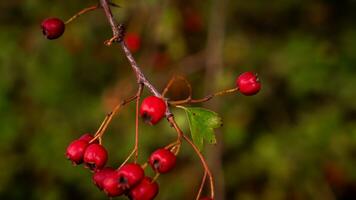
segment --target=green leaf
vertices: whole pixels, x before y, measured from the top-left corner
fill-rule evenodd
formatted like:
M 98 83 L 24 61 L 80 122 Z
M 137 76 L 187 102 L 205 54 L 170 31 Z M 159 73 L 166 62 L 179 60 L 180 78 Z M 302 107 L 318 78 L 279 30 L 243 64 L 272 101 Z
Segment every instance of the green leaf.
M 197 107 L 187 107 L 179 106 L 179 108 L 181 108 L 185 110 L 187 115 L 191 133 L 194 144 L 201 150 L 203 146 L 204 142 L 204 140 L 210 143 L 211 144 L 216 144 L 216 139 L 214 131 L 215 128 L 218 128 L 222 126 L 222 120 L 218 115 L 218 114 L 212 111 L 203 108 Z

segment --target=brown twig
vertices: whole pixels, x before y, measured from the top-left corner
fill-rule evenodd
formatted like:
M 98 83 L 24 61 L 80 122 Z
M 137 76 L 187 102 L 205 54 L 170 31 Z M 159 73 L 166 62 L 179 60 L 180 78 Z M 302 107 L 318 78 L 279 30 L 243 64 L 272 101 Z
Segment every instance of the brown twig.
M 205 171 L 209 177 L 210 184 L 211 198 L 214 199 L 214 182 L 212 174 L 210 170 L 204 157 L 201 153 L 197 147 L 183 132 L 179 127 L 176 122 L 173 116 L 172 116 L 168 118 L 168 120 L 170 123 L 175 129 L 179 135 L 181 137 L 192 146 L 192 147 L 198 156 L 200 160 Z
M 86 13 L 97 9 L 100 8 L 100 5 L 96 5 L 92 6 L 85 8 L 74 15 L 69 19 L 64 23 L 67 24 L 71 22 L 80 16 Z
M 196 197 L 196 200 L 199 200 L 204 187 L 207 175 L 207 173 L 205 170 L 204 173 L 201 183 L 201 185 L 200 185 L 198 193 Z
M 214 180 L 209 168 L 205 159 L 193 142 L 186 136 L 184 134 L 179 127 L 175 121 L 174 117 L 170 110 L 168 106 L 168 102 L 166 102 L 167 106 L 166 113 L 166 117 L 170 124 L 174 127 L 177 132 L 179 142 L 183 138 L 191 145 L 198 156 L 204 168 L 210 179 L 210 183 L 211 197 L 214 198 Z M 121 47 L 125 53 L 126 56 L 129 61 L 132 68 L 135 74 L 137 79 L 137 83 L 146 86 L 150 92 L 156 96 L 163 97 L 158 91 L 146 78 L 135 60 L 132 55 L 130 51 L 123 40 L 118 42 L 120 42 Z M 113 17 L 112 13 L 107 0 L 100 0 L 100 3 L 103 9 L 111 27 L 113 34 L 113 38 L 120 38 L 120 31 L 117 23 Z M 129 157 L 133 155 L 134 152 L 132 152 Z M 128 158 L 127 160 L 124 162 L 127 162 Z
M 208 101 L 215 97 L 220 96 L 221 96 L 234 93 L 238 91 L 240 89 L 236 88 L 232 88 L 232 89 L 225 90 L 217 92 L 213 94 L 212 94 L 200 99 L 193 99 L 189 98 L 182 100 L 175 101 L 171 101 L 167 102 L 171 105 L 175 105 L 174 106 L 186 104 L 201 103 Z
M 192 88 L 189 82 L 185 77 L 178 75 L 175 76 L 170 79 L 170 80 L 167 84 L 162 93 L 162 97 L 165 97 L 166 94 L 169 90 L 171 86 L 172 86 L 174 82 L 178 80 L 178 79 L 184 81 L 184 83 L 185 83 L 187 87 L 189 92 L 189 97 L 188 95 L 187 99 L 191 99 L 192 93 Z
M 133 96 L 126 99 L 122 101 L 117 105 L 115 107 L 112 112 L 108 113 L 101 124 L 99 128 L 94 136 L 94 138 L 89 142 L 91 143 L 97 139 L 101 140 L 102 135 L 104 134 L 108 126 L 112 120 L 115 115 L 119 112 L 122 107 L 129 103 L 137 98 L 137 94 Z

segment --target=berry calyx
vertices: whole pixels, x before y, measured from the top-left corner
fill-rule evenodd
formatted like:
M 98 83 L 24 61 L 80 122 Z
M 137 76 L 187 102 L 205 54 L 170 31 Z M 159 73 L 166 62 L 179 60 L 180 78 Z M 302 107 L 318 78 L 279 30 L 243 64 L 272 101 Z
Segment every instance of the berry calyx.
M 152 200 L 156 197 L 158 193 L 159 187 L 157 183 L 152 181 L 153 180 L 149 177 L 145 177 L 140 183 L 131 190 L 130 189 L 129 198 L 132 200 Z
M 93 171 L 97 171 L 98 169 L 102 169 L 105 165 L 106 164 L 108 155 L 106 150 L 103 146 L 99 144 L 93 143 L 94 144 L 90 144 L 85 151 L 83 159 L 85 163 L 85 165 Z
M 140 36 L 136 33 L 127 33 L 125 38 L 125 42 L 130 50 L 131 51 L 134 53 L 138 51 L 140 48 L 141 44 L 141 40 Z
M 103 189 L 103 184 L 104 180 L 108 177 L 111 176 L 116 173 L 116 170 L 110 167 L 105 167 L 107 168 L 103 168 L 103 169 L 98 171 L 94 173 L 92 179 L 95 185 L 101 190 Z
M 140 165 L 133 163 L 129 163 L 124 165 L 117 171 L 118 177 L 118 179 L 117 180 L 120 188 L 124 190 L 130 189 L 131 188 L 138 184 L 144 177 L 144 171 L 141 167 Z
M 146 98 L 145 98 L 142 103 L 140 109 L 140 115 L 146 123 L 148 123 L 152 125 L 157 124 L 165 115 L 165 114 L 167 107 L 165 101 L 161 98 L 154 96 L 150 96 Z
M 166 173 L 170 171 L 175 167 L 176 161 L 176 156 L 169 150 L 162 148 L 163 149 L 159 149 L 152 153 L 149 159 L 149 162 L 154 171 L 158 172 L 159 173 Z
M 79 140 L 75 140 L 70 143 L 66 150 L 66 155 L 67 159 L 71 160 L 73 164 L 78 165 L 82 163 L 83 161 L 84 154 L 87 147 L 89 145 L 87 141 L 77 139 Z
M 250 96 L 255 94 L 259 92 L 261 88 L 261 84 L 259 80 L 257 75 L 251 72 L 244 72 L 246 73 L 242 73 L 236 80 L 236 85 L 241 93 L 247 96 Z
M 64 22 L 60 19 L 56 18 L 48 18 L 44 20 L 43 20 L 41 24 L 42 31 L 46 38 L 51 40 L 59 38 L 64 32 L 65 30 L 65 26 Z
M 118 176 L 118 174 L 116 170 L 115 172 L 108 174 L 104 180 L 103 179 L 102 186 L 103 190 L 106 194 L 106 195 L 110 197 L 114 197 L 122 195 L 124 192 L 124 190 L 119 187 Z

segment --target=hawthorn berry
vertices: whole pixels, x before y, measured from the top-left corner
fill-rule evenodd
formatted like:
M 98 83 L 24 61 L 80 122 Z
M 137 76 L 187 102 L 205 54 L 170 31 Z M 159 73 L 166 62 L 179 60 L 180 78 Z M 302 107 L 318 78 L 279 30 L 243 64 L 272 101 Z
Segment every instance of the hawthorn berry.
M 94 171 L 97 171 L 98 169 L 102 169 L 105 165 L 106 164 L 108 155 L 106 150 L 103 146 L 99 144 L 94 143 L 92 144 L 91 144 L 86 148 L 83 159 L 87 167 Z
M 142 103 L 140 109 L 140 115 L 146 123 L 153 125 L 157 124 L 165 115 L 165 114 L 167 107 L 165 101 L 161 98 L 154 96 L 150 96 L 146 98 L 145 98 Z
M 133 163 L 129 163 L 122 166 L 122 167 L 117 170 L 118 177 L 117 182 L 118 180 L 118 184 L 121 189 L 126 190 L 131 188 L 138 184 L 144 177 L 144 171 L 141 167 L 140 165 Z
M 119 187 L 118 176 L 118 174 L 116 170 L 114 172 L 107 175 L 103 181 L 102 184 L 103 191 L 105 192 L 107 196 L 112 197 L 114 197 L 122 195 L 125 191 Z
M 236 80 L 236 85 L 241 93 L 245 95 L 250 96 L 255 94 L 259 92 L 261 88 L 261 84 L 259 80 L 257 75 L 251 72 L 244 72 L 246 73 L 242 73 Z
M 66 150 L 66 155 L 67 159 L 71 160 L 73 164 L 80 165 L 83 161 L 84 154 L 86 149 L 89 144 L 87 141 L 78 139 L 79 140 L 75 140 L 70 143 Z
M 93 139 L 94 139 L 93 135 L 92 135 L 88 133 L 87 133 L 83 135 L 79 138 L 79 140 L 83 140 L 88 142 L 88 143 Z M 98 141 L 96 140 L 93 142 L 98 143 Z
M 106 177 L 110 176 L 114 173 L 116 173 L 116 170 L 110 167 L 106 167 L 101 170 L 98 170 L 98 171 L 94 173 L 92 179 L 95 185 L 101 190 L 103 189 L 103 181 L 104 181 Z
M 130 50 L 131 51 L 134 53 L 138 51 L 140 48 L 141 44 L 141 40 L 140 36 L 136 33 L 127 33 L 125 38 L 125 42 Z
M 65 30 L 65 26 L 64 22 L 60 19 L 56 18 L 48 18 L 44 20 L 43 20 L 41 24 L 42 31 L 46 38 L 51 40 L 59 38 L 64 32 Z
M 166 173 L 173 169 L 176 163 L 176 156 L 169 150 L 162 148 L 163 149 L 159 149 L 152 153 L 149 159 L 149 162 L 154 171 L 158 172 L 159 173 Z
M 157 196 L 159 188 L 158 184 L 155 182 L 149 177 L 145 177 L 139 184 L 129 191 L 129 198 L 132 200 L 152 200 Z

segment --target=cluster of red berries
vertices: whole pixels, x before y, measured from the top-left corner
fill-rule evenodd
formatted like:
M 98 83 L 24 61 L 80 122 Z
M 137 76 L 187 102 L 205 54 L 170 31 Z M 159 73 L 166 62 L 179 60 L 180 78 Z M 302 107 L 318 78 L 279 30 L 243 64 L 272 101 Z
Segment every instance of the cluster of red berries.
M 105 192 L 110 197 L 115 197 L 125 194 L 132 200 L 153 200 L 158 193 L 158 185 L 156 181 L 149 177 L 144 175 L 144 169 L 139 165 L 135 163 L 127 163 L 117 169 L 109 167 L 105 167 L 108 157 L 106 149 L 90 134 L 85 134 L 78 139 L 75 140 L 67 147 L 66 156 L 73 164 L 78 165 L 84 163 L 85 167 L 90 169 L 93 173 L 93 181 L 97 187 Z M 141 103 L 140 114 L 149 124 L 156 124 L 164 117 L 166 109 L 166 105 L 165 101 L 157 97 L 152 96 L 147 98 Z M 148 160 L 149 164 L 156 173 L 162 174 L 167 173 L 173 169 L 176 163 L 176 155 L 169 150 L 164 148 L 160 148 L 152 153 Z
M 66 157 L 76 165 L 84 163 L 85 167 L 90 169 L 94 173 L 92 179 L 94 183 L 99 189 L 104 191 L 109 197 L 116 197 L 125 194 L 132 200 L 153 200 L 158 193 L 158 183 L 144 174 L 144 169 L 139 165 L 135 163 L 128 163 L 117 169 L 105 166 L 108 157 L 106 149 L 95 140 L 93 142 L 93 136 L 89 134 L 85 134 L 78 139 L 73 141 L 67 148 Z M 169 149 L 162 148 L 153 152 L 149 158 L 148 162 L 154 171 L 161 174 L 167 173 L 175 167 L 176 161 L 176 156 Z

